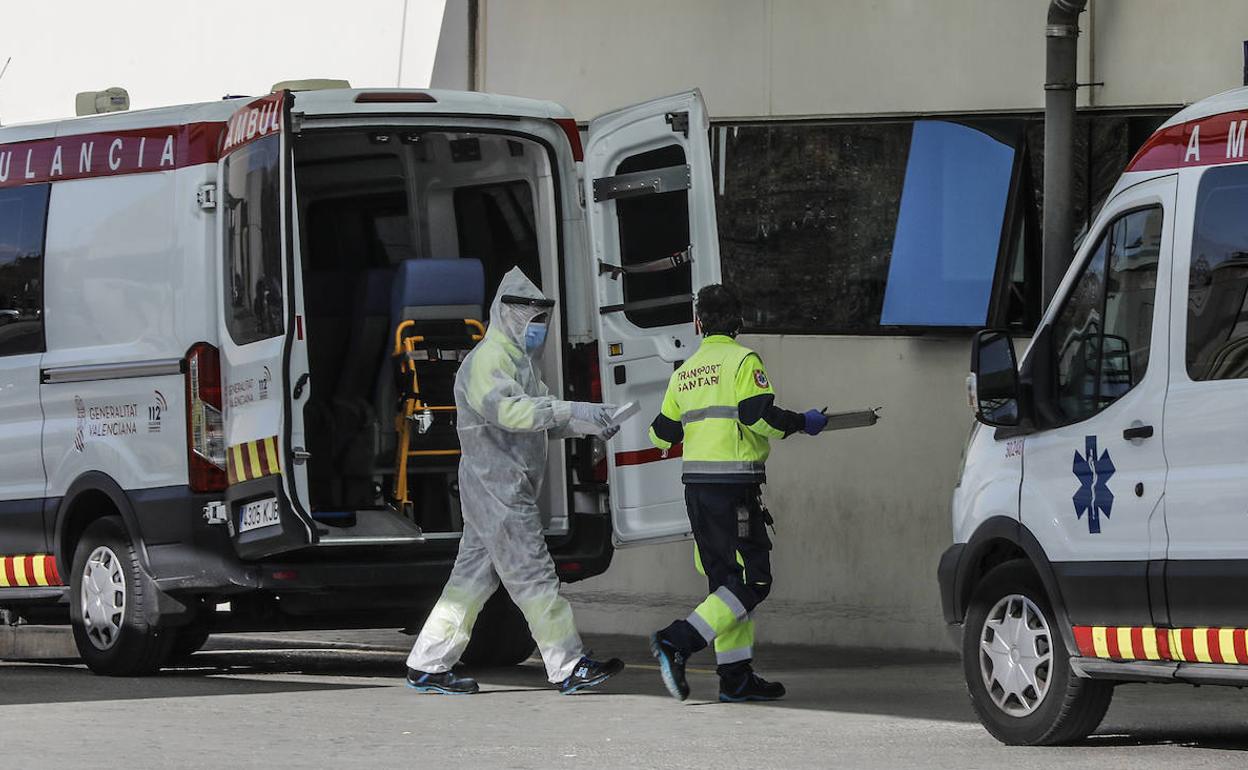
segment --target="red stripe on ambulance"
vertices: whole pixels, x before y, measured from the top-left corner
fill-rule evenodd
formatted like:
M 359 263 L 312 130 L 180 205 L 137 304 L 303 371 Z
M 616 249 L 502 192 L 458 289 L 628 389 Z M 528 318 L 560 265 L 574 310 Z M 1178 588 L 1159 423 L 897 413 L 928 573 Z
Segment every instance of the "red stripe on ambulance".
M 615 457 L 615 463 L 617 467 L 643 464 L 682 457 L 683 445 L 678 444 L 665 451 L 655 448 L 639 450 L 616 452 Z
M 29 555 L 0 556 L 0 589 L 7 588 L 46 587 L 63 585 L 53 556 L 41 554 Z
M 280 91 L 253 101 L 239 110 L 229 119 L 221 152 L 223 156 L 247 143 L 280 131 L 284 117 L 284 108 L 287 92 Z
M 1167 127 L 1153 134 L 1131 161 L 1126 171 L 1150 171 L 1242 162 L 1247 161 L 1246 144 L 1248 137 L 1248 111 L 1236 111 L 1206 117 Z
M 1074 626 L 1072 630 L 1079 653 L 1083 657 L 1119 660 L 1157 660 L 1169 662 L 1206 663 L 1237 665 L 1248 665 L 1248 629 L 1215 627 L 1178 628 Z M 1130 640 L 1130 649 L 1121 649 L 1127 643 L 1126 639 Z M 1125 639 L 1119 643 L 1121 633 Z
M 41 139 L 0 145 L 0 188 L 57 181 L 172 170 L 184 167 L 216 162 L 224 124 L 217 122 L 202 122 L 177 126 L 157 127 Z

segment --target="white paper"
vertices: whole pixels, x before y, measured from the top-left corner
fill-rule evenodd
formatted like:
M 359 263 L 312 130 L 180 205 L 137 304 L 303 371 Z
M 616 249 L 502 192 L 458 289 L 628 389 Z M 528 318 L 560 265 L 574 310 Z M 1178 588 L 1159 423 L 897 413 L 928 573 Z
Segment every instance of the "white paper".
M 636 414 L 640 411 L 640 404 L 636 401 L 630 401 L 616 410 L 611 417 L 611 426 L 619 425 Z

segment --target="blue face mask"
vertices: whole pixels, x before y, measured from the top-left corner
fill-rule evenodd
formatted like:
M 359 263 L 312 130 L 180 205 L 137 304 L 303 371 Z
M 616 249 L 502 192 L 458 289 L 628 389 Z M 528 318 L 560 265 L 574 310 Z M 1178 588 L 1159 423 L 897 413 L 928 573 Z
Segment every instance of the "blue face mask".
M 528 352 L 534 352 L 540 349 L 544 344 L 546 340 L 548 327 L 547 323 L 530 322 L 525 330 L 525 347 Z

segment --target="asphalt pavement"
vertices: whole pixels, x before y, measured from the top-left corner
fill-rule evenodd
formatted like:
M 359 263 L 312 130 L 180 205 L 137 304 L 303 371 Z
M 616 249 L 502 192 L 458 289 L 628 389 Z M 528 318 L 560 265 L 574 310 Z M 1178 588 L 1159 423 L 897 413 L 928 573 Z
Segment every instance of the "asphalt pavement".
M 116 679 L 93 676 L 76 662 L 0 662 L 0 767 L 287 768 L 479 767 L 484 768 L 889 768 L 1242 767 L 1248 760 L 1248 696 L 1236 689 L 1171 685 L 1122 685 L 1101 729 L 1083 745 L 1029 749 L 1000 746 L 978 725 L 967 702 L 958 664 L 949 656 L 790 647 L 760 648 L 759 671 L 788 685 L 790 697 L 775 704 L 719 704 L 712 660 L 703 653 L 691 666 L 692 699 L 680 704 L 666 695 L 642 637 L 589 637 L 597 657 L 621 656 L 630 667 L 600 690 L 563 697 L 549 687 L 537 660 L 516 668 L 473 671 L 484 690 L 475 696 L 421 695 L 403 686 L 405 650 L 411 639 L 392 631 L 219 636 L 183 664 L 146 679 Z

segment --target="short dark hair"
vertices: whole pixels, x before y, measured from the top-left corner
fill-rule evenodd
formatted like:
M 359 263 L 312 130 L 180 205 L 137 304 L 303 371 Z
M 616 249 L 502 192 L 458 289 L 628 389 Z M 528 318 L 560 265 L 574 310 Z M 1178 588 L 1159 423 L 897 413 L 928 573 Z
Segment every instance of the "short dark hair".
M 722 284 L 712 284 L 702 288 L 697 294 L 696 311 L 704 335 L 723 334 L 734 336 L 738 333 L 742 324 L 742 314 L 741 303 L 735 294 Z

